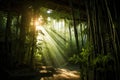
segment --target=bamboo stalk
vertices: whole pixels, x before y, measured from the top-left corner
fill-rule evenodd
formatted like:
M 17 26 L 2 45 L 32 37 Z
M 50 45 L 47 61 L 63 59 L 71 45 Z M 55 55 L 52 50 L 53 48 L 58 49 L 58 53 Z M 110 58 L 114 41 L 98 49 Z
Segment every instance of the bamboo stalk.
M 118 47 L 117 49 L 116 38 L 116 33 L 115 26 L 113 22 L 112 18 L 109 7 L 108 6 L 107 1 L 105 0 L 105 3 L 107 11 L 109 22 L 111 33 L 113 42 L 114 52 L 115 50 L 115 55 L 116 63 L 115 61 L 116 67 L 116 80 L 120 79 L 119 78 L 119 75 L 117 74 L 120 74 L 119 69 L 120 66 L 119 65 L 118 52 L 117 53 L 118 49 L 117 51 Z
M 69 3 L 71 8 L 71 12 L 73 20 L 73 26 L 74 24 L 73 28 L 74 26 L 74 32 L 76 43 L 77 50 L 77 54 L 79 54 L 79 43 L 78 38 L 78 34 L 76 26 L 76 23 L 74 11 L 72 4 L 72 1 L 70 0 Z

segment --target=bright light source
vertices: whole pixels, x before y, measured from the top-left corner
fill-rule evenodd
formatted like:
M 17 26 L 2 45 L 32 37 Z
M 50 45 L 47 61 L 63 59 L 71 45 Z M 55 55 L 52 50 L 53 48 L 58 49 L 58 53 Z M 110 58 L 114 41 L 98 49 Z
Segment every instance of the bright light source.
M 52 10 L 50 8 L 47 12 L 48 14 L 52 13 Z
M 44 24 L 43 17 L 41 15 L 40 17 L 36 19 L 34 23 L 36 27 L 37 26 L 40 26 Z M 31 22 L 31 24 L 32 24 L 32 23 Z

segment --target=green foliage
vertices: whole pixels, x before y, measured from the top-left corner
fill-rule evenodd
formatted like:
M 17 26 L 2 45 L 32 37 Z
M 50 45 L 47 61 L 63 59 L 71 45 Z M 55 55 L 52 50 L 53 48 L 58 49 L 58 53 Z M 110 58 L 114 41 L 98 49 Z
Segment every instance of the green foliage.
M 90 53 L 90 52 L 89 48 L 85 48 L 87 49 L 83 48 L 80 54 L 75 54 L 71 57 L 70 57 L 69 61 L 74 62 L 76 65 L 78 63 L 83 65 L 86 66 L 88 65 L 88 57 Z
M 88 71 L 89 63 L 89 57 L 92 53 L 93 49 L 93 47 L 88 44 L 86 44 L 86 47 L 82 48 L 82 50 L 79 54 L 75 54 L 71 57 L 70 57 L 69 61 L 73 62 L 73 63 L 81 65 L 80 66 L 80 74 L 81 72 L 80 76 L 81 74 L 81 79 L 84 80 L 84 78 L 87 78 Z
M 75 63 L 75 64 L 79 64 L 87 68 L 88 64 L 89 63 L 87 62 L 90 62 L 89 66 L 94 67 L 100 68 L 99 67 L 103 68 L 104 66 L 113 65 L 114 61 L 114 59 L 112 55 L 110 53 L 106 55 L 102 54 L 99 54 L 93 59 L 92 60 L 88 61 L 88 59 L 92 54 L 93 57 L 92 52 L 93 54 L 92 50 L 93 51 L 92 45 L 91 47 L 82 48 L 82 51 L 78 54 L 73 54 L 73 56 L 69 58 L 69 61 Z
M 7 19 L 7 15 L 3 12 L 0 11 L 0 26 L 5 27 Z
M 113 63 L 114 59 L 113 59 L 112 55 L 108 54 L 106 55 L 100 54 L 93 60 L 93 64 L 95 68 L 96 66 L 99 70 L 99 68 L 104 68 L 104 66 L 107 66 L 110 65 L 108 66 L 113 65 Z

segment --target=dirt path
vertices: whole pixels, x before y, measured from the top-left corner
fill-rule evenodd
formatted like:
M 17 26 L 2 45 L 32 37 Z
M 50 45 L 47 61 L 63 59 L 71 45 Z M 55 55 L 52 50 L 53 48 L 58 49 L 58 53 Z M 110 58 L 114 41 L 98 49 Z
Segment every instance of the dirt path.
M 65 69 L 63 68 L 57 68 L 56 70 L 56 74 L 53 75 L 53 77 L 45 78 L 40 79 L 42 80 L 80 80 L 80 73 L 78 71 Z

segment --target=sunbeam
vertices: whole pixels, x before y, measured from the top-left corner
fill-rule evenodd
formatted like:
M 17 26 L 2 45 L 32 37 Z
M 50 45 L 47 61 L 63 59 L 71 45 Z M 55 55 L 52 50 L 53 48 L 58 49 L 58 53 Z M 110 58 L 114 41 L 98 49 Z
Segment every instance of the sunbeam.
M 43 64 L 53 66 L 61 66 L 65 64 L 66 63 L 65 60 L 65 55 L 64 51 L 65 47 L 65 41 L 59 36 L 55 34 L 57 33 L 55 33 L 51 30 L 42 26 L 36 26 L 36 30 L 38 30 L 37 43 L 37 44 L 42 42 L 42 54 L 44 62 Z

